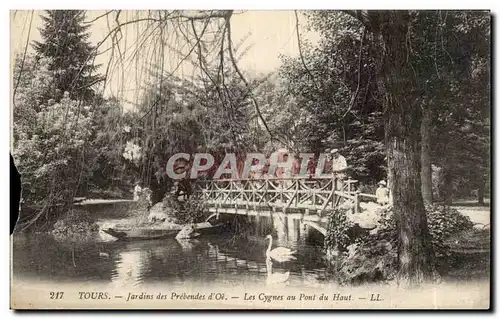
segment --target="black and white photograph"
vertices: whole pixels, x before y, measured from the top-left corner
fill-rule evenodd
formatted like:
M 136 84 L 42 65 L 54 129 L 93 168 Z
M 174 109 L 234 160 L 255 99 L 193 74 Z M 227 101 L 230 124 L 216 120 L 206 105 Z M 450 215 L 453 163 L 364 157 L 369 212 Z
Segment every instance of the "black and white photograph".
M 461 309 L 490 310 L 492 251 L 491 247 L 492 157 L 492 13 L 488 10 L 152 10 L 10 10 L 10 110 L 11 204 L 13 232 L 10 237 L 10 308 L 16 310 L 69 309 L 282 309 L 356 310 L 361 309 Z M 11 200 L 18 187 L 19 203 Z

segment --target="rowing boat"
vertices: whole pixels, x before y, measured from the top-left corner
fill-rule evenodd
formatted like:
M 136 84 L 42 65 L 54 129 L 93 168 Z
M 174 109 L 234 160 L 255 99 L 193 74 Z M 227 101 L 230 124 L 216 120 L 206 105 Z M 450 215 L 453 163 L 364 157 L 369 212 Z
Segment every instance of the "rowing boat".
M 146 240 L 151 239 L 174 238 L 186 225 L 170 225 L 165 227 L 161 227 L 149 225 L 144 225 L 142 226 L 130 226 L 126 227 L 122 226 L 113 228 L 107 228 L 102 231 L 120 240 Z M 212 224 L 208 222 L 193 224 L 195 231 L 201 235 L 206 234 L 213 233 L 221 229 L 223 225 L 222 223 Z

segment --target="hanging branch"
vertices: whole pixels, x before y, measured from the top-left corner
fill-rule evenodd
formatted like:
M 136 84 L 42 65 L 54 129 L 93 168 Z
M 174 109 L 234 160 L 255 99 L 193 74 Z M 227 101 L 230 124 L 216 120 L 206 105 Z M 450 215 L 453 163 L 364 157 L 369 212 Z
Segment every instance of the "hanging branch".
M 75 78 L 71 84 L 72 88 L 71 91 L 73 91 L 75 84 L 76 79 L 78 78 L 87 62 L 89 62 L 92 57 L 93 54 L 97 52 L 100 47 L 103 44 L 107 41 L 107 39 L 111 37 L 112 39 L 113 40 L 115 39 L 116 33 L 120 32 L 121 28 L 126 25 L 140 22 L 145 21 L 161 22 L 160 20 L 147 17 L 149 18 L 144 18 L 123 22 L 118 22 L 119 24 L 109 32 L 108 33 L 104 38 L 104 39 L 97 44 L 94 49 L 88 56 L 86 63 L 82 64 L 82 66 L 79 70 L 75 77 Z M 119 47 L 119 43 L 115 43 L 114 41 L 112 43 L 112 47 L 116 46 Z
M 228 48 L 230 59 L 235 70 L 249 91 L 251 93 L 249 94 L 258 115 L 263 124 L 271 139 L 278 139 L 274 137 L 261 113 L 258 103 L 254 95 L 251 91 L 251 87 L 246 79 L 239 69 L 235 60 L 232 47 L 231 32 L 231 26 L 230 21 L 231 13 L 226 18 L 227 36 Z M 284 141 L 279 141 L 282 142 Z
M 220 100 L 224 107 L 226 107 L 226 105 L 224 97 L 220 89 L 219 84 L 215 81 L 206 68 L 204 63 L 202 50 L 201 45 L 201 34 L 199 37 L 197 33 L 195 26 L 194 21 L 191 21 L 191 27 L 195 37 L 197 41 L 198 53 L 198 57 L 200 68 L 213 84 L 214 85 Z
M 298 46 L 300 58 L 304 68 L 308 74 L 311 78 L 319 93 L 320 87 L 316 80 L 314 76 L 308 67 L 305 61 L 302 50 L 301 43 L 299 27 L 299 21 L 298 17 L 297 10 L 294 10 L 296 22 L 296 32 L 298 44 Z M 338 104 L 335 102 L 334 100 L 335 104 Z
M 194 21 L 191 21 L 192 30 L 197 41 L 198 45 L 198 54 L 200 67 L 204 74 L 207 76 L 214 86 L 216 90 L 220 100 L 224 108 L 227 109 L 226 96 L 229 103 L 229 112 L 227 112 L 228 122 L 233 124 L 234 120 L 234 103 L 229 93 L 229 89 L 227 87 L 224 82 L 224 73 L 220 79 L 218 75 L 217 81 L 214 79 L 207 68 L 205 59 L 203 59 L 201 47 L 201 41 L 198 40 L 202 38 L 197 34 L 194 24 Z M 238 141 L 232 125 L 230 125 L 230 132 L 234 142 Z M 223 51 L 223 46 L 224 42 L 222 40 L 221 45 L 221 51 Z M 221 81 L 224 88 L 224 91 L 220 89 Z M 225 24 L 224 29 L 227 28 Z M 226 95 L 222 94 L 225 92 Z
M 366 27 L 364 27 L 363 30 L 360 42 L 360 46 L 358 56 L 359 54 L 358 61 L 358 68 L 357 85 L 356 90 L 352 97 L 351 98 L 350 104 L 348 108 L 341 118 L 342 119 L 344 119 L 349 112 L 351 112 L 352 109 L 354 105 L 359 92 L 361 79 L 361 72 L 362 56 L 362 52 L 364 39 L 366 35 Z
M 33 19 L 34 10 L 32 10 L 28 29 L 28 34 L 26 42 L 24 49 L 23 56 L 21 63 L 21 66 L 19 74 L 17 78 L 16 83 L 13 90 L 13 107 L 16 107 L 15 102 L 15 97 L 21 78 L 23 71 L 25 61 L 27 53 L 27 49 L 29 45 L 30 36 L 31 32 L 31 27 Z
M 182 58 L 172 72 L 170 72 L 170 74 L 174 74 L 185 60 L 190 56 L 193 51 L 197 48 L 201 41 L 201 39 L 205 33 L 207 28 L 209 24 L 209 20 L 207 20 L 201 32 L 199 37 L 198 37 L 195 32 L 196 42 L 193 46 L 192 46 L 188 53 Z M 187 36 L 185 34 L 184 35 L 180 29 L 181 33 L 182 33 L 186 40 L 187 40 Z
M 116 10 L 110 10 L 104 13 L 105 14 L 100 15 L 93 19 L 89 21 L 85 21 L 82 23 L 87 24 L 91 24 L 95 22 L 100 19 L 100 18 L 105 17 L 115 11 Z

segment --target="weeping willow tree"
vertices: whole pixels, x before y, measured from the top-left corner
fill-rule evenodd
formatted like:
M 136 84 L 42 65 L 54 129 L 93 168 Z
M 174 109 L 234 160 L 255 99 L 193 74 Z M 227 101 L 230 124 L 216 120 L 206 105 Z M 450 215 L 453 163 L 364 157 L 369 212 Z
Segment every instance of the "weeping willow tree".
M 135 76 L 136 83 L 143 83 L 146 77 L 156 78 L 155 84 L 161 92 L 164 85 L 169 85 L 165 79 L 172 79 L 182 85 L 190 83 L 192 87 L 213 91 L 219 103 L 228 110 L 240 99 L 248 100 L 254 108 L 255 116 L 259 117 L 264 128 L 267 129 L 267 124 L 262 118 L 258 102 L 255 98 L 252 90 L 255 86 L 239 68 L 238 61 L 244 52 L 236 53 L 242 43 L 233 43 L 231 27 L 231 16 L 241 13 L 232 11 L 205 11 L 155 10 L 127 12 L 113 9 L 87 22 L 94 23 L 105 18 L 109 31 L 97 45 L 96 50 L 102 49 L 111 51 L 105 74 L 108 80 L 118 72 L 118 77 Z M 236 81 L 240 81 L 244 90 L 243 94 L 235 95 L 229 83 Z M 162 106 L 154 100 L 150 105 L 150 113 L 156 112 Z M 133 43 L 127 42 L 129 32 L 134 32 Z M 146 60 L 146 67 L 139 65 Z M 150 72 L 153 65 L 154 71 Z
M 110 10 L 89 20 L 88 23 L 106 22 L 108 30 L 95 49 L 110 52 L 105 75 L 107 85 L 114 76 L 120 78 L 123 84 L 125 77 L 134 77 L 137 84 L 148 83 L 145 88 L 139 88 L 143 93 L 136 94 L 136 104 L 140 105 L 141 119 L 139 124 L 143 133 L 147 131 L 154 136 L 159 128 L 159 113 L 166 113 L 173 94 L 177 104 L 185 104 L 184 109 L 191 108 L 200 122 L 199 138 L 203 141 L 203 149 L 214 151 L 226 151 L 245 150 L 249 144 L 255 151 L 261 141 L 248 141 L 254 132 L 249 132 L 248 123 L 256 124 L 253 129 L 266 133 L 265 141 L 283 141 L 272 134 L 262 114 L 260 104 L 255 95 L 255 89 L 264 81 L 254 81 L 239 68 L 239 61 L 249 48 L 242 48 L 245 38 L 237 43 L 233 41 L 232 30 L 232 21 L 235 15 L 244 13 L 231 10 L 218 11 L 151 10 L 130 12 L 119 10 Z M 152 172 L 148 167 L 150 163 L 142 163 L 142 180 L 148 184 Z M 146 151 L 150 149 L 150 142 L 142 141 Z M 174 136 L 178 132 L 170 130 L 169 134 Z M 214 114 L 219 117 L 205 116 Z
M 141 158 L 137 165 L 140 172 L 140 182 L 153 189 L 153 202 L 160 201 L 173 182 L 167 177 L 165 169 L 168 158 L 177 152 L 210 152 L 216 157 L 223 156 L 225 152 L 246 152 L 250 145 L 257 149 L 248 123 L 255 122 L 260 113 L 257 101 L 253 96 L 252 89 L 259 84 L 248 80 L 238 67 L 238 62 L 243 53 L 235 54 L 244 45 L 244 40 L 233 44 L 230 35 L 229 12 L 218 12 L 202 19 L 198 16 L 180 18 L 182 12 L 157 12 L 160 19 L 165 25 L 152 34 L 137 37 L 137 43 L 160 43 L 160 49 L 153 48 L 150 52 L 145 45 L 134 47 L 132 56 L 137 59 L 151 61 L 145 69 L 148 80 L 138 98 L 136 120 L 131 127 L 134 134 L 134 141 L 141 149 Z M 108 66 L 116 65 L 123 68 L 120 58 L 124 56 L 126 51 L 132 49 L 121 42 L 113 40 L 110 46 L 120 52 L 117 57 L 112 55 Z M 144 26 L 144 12 L 138 12 L 135 20 L 139 27 L 151 28 L 149 21 Z M 127 24 L 127 20 L 111 29 L 109 38 L 114 39 L 119 27 Z M 193 71 L 191 76 L 177 70 L 183 67 L 188 67 Z M 179 43 L 185 44 L 187 52 L 182 54 Z M 172 32 L 166 32 L 170 28 L 174 28 Z M 121 14 L 116 11 L 115 18 Z
M 44 57 L 32 59 L 28 53 L 29 36 L 22 56 L 16 60 L 14 98 L 15 128 L 14 156 L 23 175 L 23 197 L 25 203 L 41 206 L 35 215 L 26 220 L 26 227 L 36 224 L 41 218 L 50 215 L 53 208 L 64 211 L 70 208 L 74 196 L 85 195 L 88 185 L 95 185 L 96 173 L 102 177 L 116 176 L 116 170 L 100 169 L 100 163 L 120 165 L 116 155 L 125 150 L 129 140 L 136 140 L 142 147 L 143 155 L 140 160 L 137 171 L 120 169 L 122 173 L 136 175 L 148 185 L 155 181 L 161 183 L 163 162 L 169 153 L 188 147 L 193 150 L 212 148 L 223 140 L 229 145 L 245 145 L 245 128 L 237 126 L 246 121 L 242 118 L 249 101 L 253 101 L 256 112 L 260 114 L 249 83 L 238 67 L 235 45 L 232 41 L 230 20 L 233 11 L 190 12 L 186 11 L 139 11 L 131 13 L 118 10 L 108 12 L 82 23 L 86 25 L 106 21 L 110 31 L 90 50 L 74 52 L 83 61 L 94 61 L 95 57 L 106 53 L 109 57 L 101 87 L 95 90 L 98 97 L 109 90 L 113 77 L 121 77 L 122 88 L 115 96 L 122 101 L 124 79 L 135 72 L 136 83 L 143 83 L 150 74 L 154 76 L 147 89 L 141 86 L 137 99 L 138 111 L 130 117 L 123 114 L 123 108 L 114 103 L 95 99 L 86 101 L 72 100 L 70 91 L 56 104 L 59 97 L 49 95 L 59 83 L 51 59 Z M 172 83 L 176 73 L 187 65 L 192 71 L 192 76 L 183 76 L 182 90 L 172 90 L 180 83 Z M 131 26 L 136 32 L 133 43 L 126 43 Z M 148 66 L 147 75 L 138 65 L 146 60 L 154 69 Z M 104 144 L 108 144 L 113 150 L 103 154 Z M 203 137 L 204 145 L 196 145 L 198 136 Z M 58 37 L 50 39 L 50 44 L 57 44 Z M 31 11 L 29 30 L 34 15 Z M 44 43 L 36 42 L 37 50 Z M 164 135 L 172 143 L 165 143 Z M 217 116 L 226 120 L 217 122 Z M 229 131 L 229 136 L 219 137 Z M 175 95 L 182 95 L 180 100 Z M 80 18 L 84 13 L 78 12 Z

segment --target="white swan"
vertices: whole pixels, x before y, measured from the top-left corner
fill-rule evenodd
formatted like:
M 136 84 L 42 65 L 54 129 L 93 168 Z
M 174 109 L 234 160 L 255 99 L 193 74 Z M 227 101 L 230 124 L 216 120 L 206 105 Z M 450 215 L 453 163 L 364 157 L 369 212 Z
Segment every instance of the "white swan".
M 272 263 L 271 258 L 266 258 L 266 263 L 267 273 L 266 284 L 270 285 L 282 283 L 287 282 L 290 276 L 290 272 L 289 271 L 284 273 L 272 273 Z
M 296 257 L 292 255 L 296 253 L 296 251 L 292 251 L 291 249 L 283 247 L 278 247 L 274 249 L 271 250 L 272 244 L 273 239 L 271 235 L 267 235 L 265 240 L 269 239 L 269 243 L 268 247 L 266 251 L 266 256 L 267 258 L 271 258 L 279 262 L 282 262 L 291 260 L 295 260 L 297 258 Z

